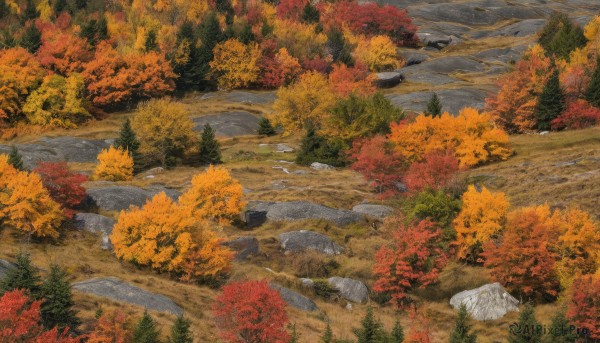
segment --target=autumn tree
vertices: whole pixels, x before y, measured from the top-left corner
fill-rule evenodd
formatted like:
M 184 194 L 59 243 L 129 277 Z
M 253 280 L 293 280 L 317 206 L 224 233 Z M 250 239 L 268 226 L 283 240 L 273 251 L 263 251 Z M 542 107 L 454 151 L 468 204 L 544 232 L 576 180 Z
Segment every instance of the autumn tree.
M 106 342 L 122 343 L 131 341 L 131 334 L 127 326 L 127 316 L 118 310 L 115 310 L 111 312 L 103 313 L 97 320 L 92 330 L 88 335 L 88 342 L 91 343 L 108 343 Z
M 375 93 L 376 89 L 374 83 L 375 77 L 368 71 L 364 65 L 359 63 L 352 67 L 349 67 L 344 64 L 335 64 L 330 72 L 328 77 L 332 90 L 339 96 L 344 98 L 349 96 L 352 94 L 359 95 L 364 97 L 371 96 Z
M 499 241 L 488 241 L 484 246 L 482 255 L 485 260 L 485 266 L 490 269 L 492 277 L 502 283 L 509 291 L 517 292 L 523 296 L 541 299 L 553 299 L 558 295 L 559 283 L 554 267 L 558 257 L 556 252 L 552 248 L 552 243 L 558 239 L 559 235 L 558 231 L 545 223 L 545 218 L 549 217 L 549 210 L 544 206 L 535 208 L 524 208 L 508 213 L 507 222 L 502 237 Z
M 285 48 L 290 55 L 298 59 L 306 70 L 311 70 L 314 68 L 309 68 L 310 61 L 313 61 L 325 58 L 325 47 L 327 40 L 327 36 L 318 30 L 316 24 L 308 24 L 287 20 L 275 20 L 273 33 L 277 41 L 278 48 Z M 329 65 L 331 61 L 330 59 L 326 64 Z
M 572 296 L 569 305 L 567 315 L 574 325 L 581 330 L 586 330 L 589 334 L 588 338 L 597 340 L 600 339 L 600 323 L 597 318 L 600 316 L 600 276 L 585 275 L 574 281 L 572 288 Z
M 74 304 L 71 291 L 71 287 L 67 279 L 66 271 L 56 265 L 52 265 L 48 276 L 40 286 L 40 292 L 42 300 L 41 310 L 42 320 L 45 327 L 49 329 L 56 327 L 60 330 L 69 329 L 76 330 L 80 322 L 73 308 Z
M 468 167 L 492 161 L 507 159 L 511 154 L 508 142 L 508 136 L 505 131 L 496 127 L 491 121 L 490 115 L 472 108 L 465 108 L 455 117 L 447 113 L 435 118 L 423 115 L 417 116 L 414 122 L 391 123 L 391 133 L 389 137 L 390 141 L 395 144 L 395 150 L 409 161 L 421 161 L 426 154 L 432 151 L 452 151 L 454 155 L 459 161 L 460 167 Z
M 378 250 L 375 256 L 375 265 L 372 270 L 376 280 L 372 289 L 379 293 L 389 294 L 391 303 L 397 306 L 404 306 L 409 302 L 408 291 L 418 287 L 424 287 L 437 281 L 439 274 L 446 263 L 447 258 L 440 247 L 441 230 L 434 224 L 426 219 L 409 225 L 401 225 L 397 228 L 393 228 L 393 237 L 389 246 L 385 245 Z
M 550 128 L 551 121 L 558 117 L 565 109 L 565 98 L 563 90 L 561 87 L 559 79 L 559 71 L 555 68 L 552 74 L 544 86 L 537 103 L 536 112 L 537 130 L 549 130 Z
M 98 180 L 117 181 L 130 181 L 133 177 L 133 168 L 134 164 L 132 158 L 127 151 L 111 146 L 107 149 L 103 149 L 99 155 L 98 153 L 98 164 L 95 169 L 94 174 L 94 178 Z
M 145 308 L 143 315 L 137 323 L 134 330 L 132 334 L 132 343 L 160 343 L 159 332 L 155 320 L 151 317 Z
M 290 134 L 305 128 L 317 125 L 321 122 L 335 102 L 335 97 L 326 78 L 323 74 L 316 72 L 307 72 L 300 76 L 297 82 L 287 87 L 280 88 L 277 92 L 277 98 L 274 104 L 274 113 L 271 118 L 275 125 L 282 125 L 285 134 Z
M 492 192 L 482 185 L 479 190 L 474 185 L 470 185 L 462 197 L 462 208 L 456 219 L 452 222 L 457 235 L 455 244 L 457 248 L 457 256 L 461 259 L 471 262 L 480 262 L 480 255 L 485 244 L 491 240 L 499 238 L 506 224 L 509 203 L 504 193 L 500 192 Z
M 188 117 L 189 113 L 183 104 L 174 101 L 170 99 L 154 99 L 140 104 L 132 120 L 132 127 L 140 139 L 140 152 L 150 161 L 159 163 L 163 166 L 173 165 L 177 160 L 182 158 L 187 151 L 193 146 L 196 140 L 195 134 L 193 130 L 194 124 Z
M 45 77 L 42 85 L 29 96 L 23 107 L 23 111 L 30 123 L 40 125 L 47 125 L 66 128 L 75 128 L 79 124 L 92 117 L 88 111 L 86 101 L 84 97 L 84 82 L 82 77 L 78 74 L 72 74 L 67 78 L 57 75 L 52 75 Z
M 77 73 L 82 72 L 86 63 L 91 60 L 93 56 L 88 47 L 87 42 L 83 39 L 71 33 L 61 30 L 58 27 L 52 26 L 42 32 L 42 43 L 37 52 L 37 57 L 41 65 L 63 76 L 69 75 L 72 73 Z
M 233 218 L 239 214 L 246 204 L 241 200 L 243 193 L 243 188 L 237 179 L 233 179 L 227 169 L 220 167 L 213 167 L 211 164 L 206 172 L 195 175 L 192 179 L 192 187 L 179 198 L 179 203 L 188 210 L 197 219 L 205 219 L 214 220 L 222 224 L 230 223 Z
M 285 48 L 281 48 L 277 52 L 272 54 L 272 56 L 263 56 L 260 62 L 260 67 L 261 71 L 260 82 L 264 87 L 273 88 L 277 88 L 281 86 L 288 85 L 294 81 L 302 72 L 302 68 L 297 58 L 291 56 Z
M 285 328 L 288 321 L 285 303 L 277 291 L 271 288 L 266 281 L 257 281 L 249 280 L 227 284 L 222 289 L 222 293 L 217 297 L 213 306 L 213 311 L 217 326 L 220 330 L 222 338 L 228 342 L 287 342 L 291 339 Z
M 442 232 L 441 246 L 446 250 L 450 250 L 449 246 L 452 241 L 456 239 L 456 232 L 451 225 L 461 208 L 461 204 L 459 200 L 441 190 L 436 191 L 430 189 L 417 193 L 407 199 L 402 206 L 405 217 L 405 222 L 412 222 L 426 219 L 436 224 Z
M 210 64 L 211 69 L 218 75 L 218 84 L 220 88 L 230 89 L 246 87 L 251 84 L 257 81 L 259 76 L 259 68 L 258 64 L 260 56 L 260 51 L 257 44 L 246 45 L 235 39 L 231 39 L 221 43 L 217 44 L 214 49 L 214 57 Z
M 574 129 L 580 129 L 594 126 L 600 123 L 600 109 L 592 106 L 585 100 L 581 99 L 578 99 L 567 104 L 565 111 L 557 117 L 551 121 L 551 127 L 553 130 Z
M 227 249 L 220 246 L 220 241 L 212 231 L 207 223 L 189 215 L 189 209 L 176 203 L 163 192 L 150 199 L 142 208 L 134 207 L 130 210 L 121 212 L 110 237 L 116 256 L 123 260 L 150 267 L 159 272 L 168 272 L 183 280 L 194 281 L 206 280 L 219 277 L 229 270 L 232 253 Z
M 368 39 L 360 39 L 355 51 L 355 57 L 366 65 L 370 71 L 376 72 L 389 71 L 399 68 L 401 64 L 398 58 L 395 45 L 389 37 L 379 35 L 367 40 Z
M 43 185 L 49 192 L 52 199 L 61 205 L 66 217 L 70 219 L 75 213 L 75 208 L 82 204 L 86 197 L 86 190 L 81 184 L 89 179 L 86 175 L 72 172 L 68 167 L 67 162 L 40 162 L 33 171 L 41 176 Z
M 408 168 L 403 177 L 403 182 L 410 192 L 418 192 L 427 189 L 439 190 L 445 187 L 455 178 L 460 169 L 458 161 L 450 151 L 433 151 L 425 155 L 423 162 L 414 162 Z
M 141 157 L 139 152 L 140 142 L 138 139 L 136 134 L 131 125 L 131 121 L 128 117 L 120 129 L 119 136 L 114 142 L 114 146 L 123 150 L 126 150 L 131 156 L 134 163 L 134 171 L 139 171 L 141 162 Z
M 301 21 L 303 10 L 307 4 L 311 1 L 305 0 L 283 0 L 279 2 L 276 8 L 278 17 L 284 19 L 289 19 L 297 21 Z
M 430 321 L 423 313 L 414 306 L 410 308 L 409 313 L 410 329 L 406 338 L 406 342 L 415 343 L 432 343 L 431 334 Z
M 199 152 L 199 157 L 201 162 L 207 164 L 216 164 L 221 163 L 221 157 L 220 146 L 219 142 L 215 139 L 215 130 L 207 123 L 204 127 L 201 137 L 200 141 Z
M 362 174 L 365 179 L 370 183 L 377 193 L 380 193 L 382 197 L 394 195 L 398 191 L 396 185 L 401 179 L 403 173 L 406 168 L 406 162 L 399 154 L 395 153 L 393 148 L 383 136 L 376 136 L 366 140 L 358 140 L 354 142 L 350 155 L 351 159 L 354 161 L 350 168 Z

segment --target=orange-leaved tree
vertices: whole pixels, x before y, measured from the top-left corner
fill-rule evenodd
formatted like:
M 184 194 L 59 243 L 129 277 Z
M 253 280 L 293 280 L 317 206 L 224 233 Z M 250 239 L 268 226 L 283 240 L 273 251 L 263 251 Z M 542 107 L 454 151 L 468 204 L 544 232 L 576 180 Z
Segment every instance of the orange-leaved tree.
M 132 158 L 128 152 L 120 148 L 116 148 L 111 146 L 107 149 L 103 149 L 99 155 L 98 153 L 98 164 L 95 169 L 94 174 L 94 178 L 99 180 L 116 181 L 127 181 L 132 179 L 133 175 L 133 167 L 134 163 Z
M 456 232 L 456 239 L 455 244 L 457 248 L 457 254 L 458 258 L 472 262 L 481 262 L 479 255 L 482 251 L 483 245 L 493 239 L 497 239 L 506 224 L 506 216 L 510 204 L 504 193 L 500 192 L 491 192 L 487 188 L 482 186 L 479 191 L 475 186 L 470 185 L 462 197 L 462 208 L 458 215 L 453 222 L 453 226 Z
M 74 72 L 78 73 L 82 71 L 86 62 L 90 61 L 93 57 L 90 51 L 86 40 L 72 33 L 63 31 L 52 25 L 45 27 L 42 33 L 42 43 L 37 53 L 37 57 L 41 65 L 63 76 L 66 76 Z
M 600 275 L 585 275 L 574 281 L 571 291 L 571 297 L 568 308 L 567 315 L 573 324 L 580 330 L 586 330 L 589 334 L 588 338 L 595 340 L 600 340 L 600 314 Z
M 246 87 L 258 80 L 260 68 L 258 64 L 261 54 L 259 47 L 256 43 L 244 44 L 236 39 L 230 39 L 222 43 L 216 45 L 213 52 L 214 57 L 210 64 L 211 70 L 218 75 L 218 84 L 220 88 L 230 89 Z
M 425 155 L 423 162 L 416 162 L 412 163 L 403 176 L 403 181 L 408 190 L 412 193 L 420 192 L 426 189 L 438 190 L 447 186 L 455 177 L 459 170 L 459 163 L 451 151 L 432 151 Z
M 239 181 L 231 177 L 229 171 L 222 166 L 214 167 L 211 164 L 206 172 L 195 175 L 192 179 L 192 187 L 179 198 L 179 202 L 181 206 L 187 208 L 193 217 L 200 219 L 213 220 L 221 224 L 225 224 L 230 223 L 232 219 L 239 215 L 245 204 L 242 200 L 243 192 L 243 188 Z
M 375 254 L 375 264 L 373 268 L 373 274 L 376 279 L 372 290 L 389 295 L 394 306 L 404 306 L 409 303 L 408 292 L 415 288 L 427 286 L 437 281 L 439 274 L 446 264 L 447 256 L 441 247 L 442 233 L 435 223 L 428 220 L 424 220 L 407 225 L 403 224 L 401 219 L 392 217 L 387 224 L 394 230 L 390 246 L 383 245 Z
M 168 272 L 185 281 L 197 281 L 217 278 L 229 271 L 232 254 L 227 248 L 220 246 L 220 241 L 209 227 L 208 222 L 200 220 L 189 215 L 188 209 L 177 204 L 163 192 L 156 195 L 141 208 L 134 207 L 127 211 L 122 211 L 110 237 L 116 256 L 123 260 L 150 267 L 160 272 Z
M 260 82 L 264 87 L 277 88 L 281 86 L 290 84 L 293 81 L 301 74 L 302 68 L 297 58 L 291 56 L 285 48 L 281 48 L 270 56 L 263 56 L 261 63 L 262 74 L 260 78 Z
M 15 228 L 31 237 L 47 237 L 56 238 L 60 235 L 58 229 L 64 218 L 63 213 L 59 204 L 52 200 L 49 193 L 43 186 L 40 176 L 37 174 L 24 171 L 19 171 L 9 164 L 7 155 L 0 155 L 0 221 L 7 225 Z
M 347 97 L 352 93 L 363 96 L 368 96 L 375 93 L 376 89 L 373 83 L 375 79 L 374 75 L 369 72 L 363 64 L 357 63 L 354 67 L 349 67 L 344 64 L 335 64 L 332 69 L 328 77 L 332 89 L 339 97 Z
M 459 161 L 461 167 L 469 167 L 492 161 L 508 159 L 512 152 L 508 145 L 508 135 L 503 130 L 496 127 L 487 113 L 478 111 L 472 108 L 463 108 L 457 117 L 444 113 L 439 117 L 426 116 L 422 114 L 416 117 L 414 122 L 408 122 L 392 123 L 389 138 L 391 142 L 395 143 L 396 150 L 407 159 L 411 161 L 421 161 L 427 153 L 434 151 L 452 151 L 454 155 Z
M 98 318 L 91 332 L 87 336 L 87 342 L 90 343 L 123 343 L 131 341 L 131 333 L 127 326 L 127 316 L 122 312 L 117 309 L 113 311 L 104 313 Z
M 556 227 L 547 224 L 547 219 L 550 214 L 549 208 L 544 206 L 517 209 L 507 215 L 507 222 L 500 240 L 494 241 L 488 241 L 484 246 L 482 255 L 485 260 L 484 265 L 490 269 L 492 277 L 502 283 L 509 291 L 516 292 L 525 297 L 550 300 L 554 299 L 558 294 L 560 286 L 555 269 L 555 265 L 559 257 L 553 247 L 554 243 L 558 240 L 560 233 Z

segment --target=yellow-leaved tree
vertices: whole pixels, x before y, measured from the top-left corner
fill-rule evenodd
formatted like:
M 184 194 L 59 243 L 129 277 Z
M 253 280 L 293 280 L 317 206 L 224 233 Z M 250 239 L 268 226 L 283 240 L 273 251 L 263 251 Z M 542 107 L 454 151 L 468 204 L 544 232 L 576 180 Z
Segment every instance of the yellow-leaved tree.
M 274 112 L 271 117 L 274 123 L 283 127 L 284 133 L 288 135 L 310 126 L 318 126 L 328 114 L 331 107 L 335 104 L 336 98 L 332 90 L 326 77 L 321 73 L 314 71 L 310 71 L 301 75 L 299 80 L 287 87 L 280 88 L 277 92 L 277 98 L 273 106 Z
M 162 99 L 153 99 L 140 104 L 131 122 L 133 128 L 140 142 L 140 152 L 149 162 L 159 162 L 163 166 L 172 165 L 186 153 L 194 144 L 196 140 L 196 136 L 193 130 L 194 125 L 185 106 L 181 103 L 173 101 L 167 97 Z
M 121 211 L 110 237 L 116 256 L 120 259 L 140 265 L 148 266 L 160 272 L 168 272 L 185 281 L 200 281 L 216 278 L 229 271 L 232 257 L 231 251 L 220 245 L 220 240 L 210 228 L 208 222 L 190 216 L 188 210 L 176 203 L 163 192 L 156 195 L 141 208 L 133 207 L 128 211 Z
M 0 221 L 6 225 L 13 227 L 24 233 L 29 237 L 45 237 L 58 238 L 59 234 L 58 230 L 64 218 L 64 215 L 59 204 L 53 201 L 48 191 L 43 186 L 40 176 L 37 174 L 24 171 L 19 171 L 9 164 L 7 155 L 0 155 Z
M 496 127 L 487 113 L 478 111 L 472 108 L 463 108 L 457 117 L 444 113 L 439 117 L 433 117 L 422 114 L 417 117 L 413 123 L 391 123 L 391 132 L 389 139 L 394 144 L 397 151 L 410 161 L 421 161 L 425 155 L 433 151 L 452 151 L 462 167 L 469 167 L 496 160 L 506 160 L 512 153 L 508 143 L 508 136 L 505 131 Z
M 458 258 L 472 262 L 478 262 L 480 254 L 485 243 L 499 235 L 505 224 L 509 203 L 504 193 L 500 192 L 492 192 L 482 186 L 481 190 L 477 190 L 474 185 L 470 185 L 462 197 L 462 207 L 460 212 L 453 222 L 453 226 L 456 232 L 456 239 L 455 244 L 457 248 L 457 254 Z
M 231 177 L 227 169 L 210 165 L 207 171 L 193 177 L 191 188 L 178 199 L 181 206 L 187 208 L 193 217 L 198 219 L 213 220 L 223 224 L 230 223 L 233 218 L 239 215 L 245 204 L 242 200 L 243 192 L 243 188 L 239 181 Z
M 368 66 L 369 70 L 376 72 L 389 71 L 399 68 L 401 64 L 396 51 L 396 46 L 392 40 L 387 36 L 379 35 L 373 37 L 370 39 L 363 37 L 358 38 L 358 43 L 355 52 L 356 58 Z
M 245 87 L 258 80 L 260 69 L 258 64 L 261 54 L 259 47 L 256 43 L 251 43 L 247 46 L 236 39 L 230 39 L 222 43 L 217 44 L 214 49 L 214 57 L 210 64 L 211 69 L 218 75 L 218 84 L 220 88 L 227 89 L 231 89 Z
M 114 181 L 127 181 L 133 179 L 133 171 L 134 161 L 130 154 L 125 150 L 111 146 L 107 149 L 103 149 L 99 155 L 98 153 L 98 164 L 95 169 L 94 174 L 94 178 L 99 180 Z

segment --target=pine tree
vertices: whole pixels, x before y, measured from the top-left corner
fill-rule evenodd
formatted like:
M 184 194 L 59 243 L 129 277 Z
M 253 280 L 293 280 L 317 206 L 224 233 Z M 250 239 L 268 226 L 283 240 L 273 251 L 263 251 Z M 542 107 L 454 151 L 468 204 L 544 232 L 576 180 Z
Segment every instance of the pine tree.
M 132 343 L 160 343 L 159 334 L 156 322 L 154 320 L 149 314 L 147 310 L 145 310 L 143 315 L 137 324 L 134 330 L 133 335 Z
M 46 328 L 51 329 L 57 326 L 61 331 L 67 327 L 73 331 L 80 324 L 73 309 L 74 303 L 72 296 L 70 284 L 67 280 L 65 271 L 56 265 L 52 265 L 50 273 L 48 277 L 41 286 L 41 296 L 43 299 L 41 310 L 43 324 Z
M 519 320 L 517 324 L 511 327 L 511 332 L 509 336 L 509 343 L 541 343 L 542 334 L 535 329 L 541 324 L 536 320 L 533 307 L 529 304 L 527 304 L 519 316 Z
M 600 58 L 599 58 L 587 89 L 586 88 L 585 98 L 591 105 L 600 108 Z
M 150 30 L 147 35 L 145 43 L 145 51 L 147 52 L 159 50 L 158 49 L 157 34 L 155 30 Z
M 542 92 L 539 97 L 536 112 L 537 126 L 538 130 L 549 130 L 551 126 L 551 121 L 560 115 L 565 109 L 565 97 L 559 81 L 559 73 L 556 67 L 544 87 Z
M 346 40 L 340 30 L 333 28 L 327 35 L 327 46 L 329 51 L 332 56 L 333 62 L 340 62 L 349 66 L 354 66 L 354 61 L 352 57 L 352 47 Z
M 300 150 L 296 157 L 296 164 L 309 165 L 314 162 L 324 163 L 334 166 L 342 166 L 346 164 L 346 161 L 343 155 L 344 146 L 341 141 L 331 141 L 320 135 L 318 135 L 314 129 L 309 128 L 302 140 Z
M 367 312 L 365 316 L 361 322 L 361 327 L 353 330 L 357 338 L 357 343 L 386 343 L 389 338 L 383 328 L 382 324 L 374 318 L 373 311 L 372 307 L 368 307 Z
M 68 4 L 66 0 L 56 0 L 54 7 L 55 11 L 57 14 L 68 9 Z
M 39 48 L 41 44 L 41 33 L 32 20 L 27 26 L 20 40 L 20 44 L 19 45 L 27 50 L 32 54 L 36 52 Z
M 171 334 L 168 340 L 169 343 L 193 343 L 193 336 L 190 330 L 190 322 L 181 316 L 179 316 L 174 323 L 171 330 Z
M 14 269 L 9 269 L 4 278 L 0 282 L 0 294 L 4 294 L 5 292 L 17 289 L 25 289 L 29 291 L 32 297 L 38 298 L 40 293 L 40 285 L 39 287 L 40 278 L 38 272 L 35 267 L 31 263 L 30 255 L 21 251 L 16 257 L 16 265 Z
M 140 143 L 131 125 L 130 119 L 128 117 L 122 126 L 119 135 L 114 144 L 116 148 L 120 148 L 128 151 L 134 162 L 134 171 L 138 171 L 141 166 L 141 158 L 139 150 Z
M 215 130 L 207 123 L 204 128 L 201 138 L 199 151 L 200 157 L 200 162 L 207 164 L 216 164 L 221 163 L 221 157 L 220 146 L 219 142 L 215 139 Z
M 310 24 L 315 23 L 319 23 L 320 18 L 320 14 L 317 8 L 313 5 L 312 5 L 311 1 L 307 1 L 307 2 L 302 12 L 301 18 L 304 23 Z
M 331 327 L 329 323 L 327 323 L 326 329 L 320 339 L 320 343 L 334 343 L 335 341 L 333 335 L 333 333 Z
M 238 38 L 242 43 L 247 44 L 253 41 L 256 39 L 252 31 L 252 27 L 248 24 L 247 24 L 243 26 L 242 30 L 238 36 Z
M 199 38 L 202 43 L 201 47 L 197 51 L 196 63 L 195 67 L 200 79 L 199 82 L 201 88 L 206 88 L 206 82 L 203 80 L 210 74 L 210 67 L 209 63 L 213 60 L 213 51 L 216 45 L 224 39 L 224 36 L 221 30 L 217 17 L 215 13 L 210 13 L 205 20 L 204 20 L 200 29 L 200 36 Z
M 398 320 L 395 323 L 390 335 L 391 337 L 390 343 L 403 343 L 405 338 L 403 329 Z
M 461 304 L 458 315 L 453 332 L 451 334 L 449 342 L 452 343 L 476 343 L 476 333 L 469 333 L 470 327 L 468 324 L 469 317 L 467 312 L 466 305 Z
M 259 125 L 258 134 L 261 135 L 268 136 L 272 136 L 276 134 L 276 132 L 269 119 L 265 117 L 262 117 L 259 121 Z
M 558 311 L 556 315 L 552 319 L 550 327 L 553 329 L 553 333 L 549 335 L 546 335 L 545 340 L 548 343 L 573 343 L 577 341 L 577 334 L 570 331 L 571 324 L 566 317 L 566 310 L 563 308 Z
M 441 116 L 442 112 L 442 105 L 440 100 L 436 93 L 433 93 L 427 105 L 427 107 L 425 111 L 425 115 L 433 117 L 437 117 Z
M 87 0 L 75 0 L 75 5 L 77 8 L 78 9 L 83 9 L 87 7 Z
M 21 155 L 16 147 L 17 146 L 12 146 L 9 155 L 8 159 L 8 163 L 13 166 L 16 170 L 24 171 L 25 169 Z
M 26 3 L 26 7 L 24 11 L 23 12 L 22 18 L 24 22 L 28 21 L 32 21 L 39 17 L 39 13 L 36 8 L 35 4 L 33 0 L 27 0 Z

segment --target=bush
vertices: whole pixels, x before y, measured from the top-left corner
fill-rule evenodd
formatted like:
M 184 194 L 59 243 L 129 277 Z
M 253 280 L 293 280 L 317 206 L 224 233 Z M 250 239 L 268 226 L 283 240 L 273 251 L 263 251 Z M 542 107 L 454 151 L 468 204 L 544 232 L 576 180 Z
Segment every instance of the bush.
M 425 190 L 408 199 L 403 206 L 406 218 L 409 222 L 427 219 L 437 224 L 443 230 L 443 240 L 445 245 L 447 245 L 456 238 L 456 232 L 452 227 L 452 222 L 461 208 L 461 202 L 441 190 Z
M 346 161 L 343 153 L 344 147 L 343 143 L 339 141 L 333 140 L 317 134 L 314 129 L 309 129 L 301 142 L 301 147 L 296 157 L 296 163 L 303 165 L 309 165 L 314 162 L 318 162 L 340 167 L 345 165 Z
M 81 184 L 89 179 L 86 175 L 74 173 L 70 171 L 66 162 L 40 162 L 34 170 L 37 173 L 41 176 L 43 185 L 49 192 L 53 200 L 61 204 L 66 217 L 70 219 L 75 214 L 75 210 L 86 198 L 86 190 Z
M 592 106 L 586 101 L 582 99 L 579 99 L 568 103 L 566 110 L 551 122 L 552 130 L 574 129 L 580 129 L 594 126 L 600 124 L 600 109 Z
M 127 181 L 133 179 L 133 160 L 128 152 L 112 146 L 107 149 L 103 149 L 101 153 L 98 156 L 98 164 L 94 172 L 94 178 L 99 180 L 114 181 Z

